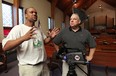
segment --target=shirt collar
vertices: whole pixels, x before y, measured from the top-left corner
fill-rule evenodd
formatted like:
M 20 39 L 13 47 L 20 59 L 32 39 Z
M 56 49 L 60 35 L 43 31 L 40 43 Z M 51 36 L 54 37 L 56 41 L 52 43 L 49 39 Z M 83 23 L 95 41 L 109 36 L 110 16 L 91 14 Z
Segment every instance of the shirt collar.
M 82 30 L 82 29 L 79 25 L 79 30 L 75 32 L 77 32 Z M 70 26 L 69 29 L 71 31 L 73 31 Z

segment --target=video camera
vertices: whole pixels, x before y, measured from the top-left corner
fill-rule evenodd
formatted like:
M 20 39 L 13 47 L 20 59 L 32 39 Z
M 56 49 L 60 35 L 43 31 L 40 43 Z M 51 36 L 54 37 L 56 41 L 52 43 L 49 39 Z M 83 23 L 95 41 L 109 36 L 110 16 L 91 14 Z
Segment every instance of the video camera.
M 65 46 L 61 46 L 63 47 L 60 47 L 59 52 L 58 52 L 56 57 L 66 61 L 67 62 L 69 66 L 69 70 L 67 76 L 77 76 L 76 72 L 75 71 L 75 66 L 78 64 L 87 64 L 88 63 L 85 58 L 85 53 L 82 53 L 84 52 L 80 50 L 75 48 L 66 48 Z M 80 67 L 79 68 L 83 71 Z
M 84 52 L 80 50 L 75 48 L 67 48 L 63 46 L 61 47 L 60 48 L 56 56 L 58 58 L 66 61 L 68 64 L 72 63 L 76 64 L 74 63 L 79 64 L 83 64 L 87 63 L 85 57 L 85 55 L 87 54 L 83 53 Z

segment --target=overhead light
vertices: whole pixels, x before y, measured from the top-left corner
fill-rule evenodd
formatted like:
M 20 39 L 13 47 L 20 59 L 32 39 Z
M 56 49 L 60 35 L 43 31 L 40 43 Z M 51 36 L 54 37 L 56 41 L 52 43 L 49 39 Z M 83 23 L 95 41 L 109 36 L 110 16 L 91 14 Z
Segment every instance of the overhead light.
M 76 3 L 78 1 L 76 0 L 72 0 L 73 3 Z
M 102 8 L 102 5 L 101 4 L 97 7 Z

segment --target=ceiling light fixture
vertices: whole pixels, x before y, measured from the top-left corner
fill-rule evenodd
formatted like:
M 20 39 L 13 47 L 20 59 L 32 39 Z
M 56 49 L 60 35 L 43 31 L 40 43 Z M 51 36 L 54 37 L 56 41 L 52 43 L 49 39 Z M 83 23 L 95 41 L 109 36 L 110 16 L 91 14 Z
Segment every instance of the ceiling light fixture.
M 102 8 L 102 5 L 101 4 L 97 7 Z
M 78 1 L 76 0 L 72 0 L 73 3 L 76 3 Z

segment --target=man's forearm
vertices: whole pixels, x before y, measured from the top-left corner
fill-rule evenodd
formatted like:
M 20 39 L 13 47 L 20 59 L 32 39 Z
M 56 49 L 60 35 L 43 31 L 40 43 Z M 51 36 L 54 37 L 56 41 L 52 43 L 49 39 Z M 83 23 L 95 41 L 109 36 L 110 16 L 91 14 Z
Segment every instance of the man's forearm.
M 96 48 L 91 48 L 90 51 L 89 56 L 93 57 L 93 56 L 95 52 Z
M 22 36 L 21 38 L 19 38 L 15 40 L 10 40 L 4 45 L 3 50 L 4 51 L 12 50 L 13 49 L 20 45 L 24 40 Z
M 86 60 L 89 61 L 91 61 L 93 58 L 93 56 L 95 52 L 96 48 L 90 48 L 90 51 L 88 56 L 86 56 Z
M 45 44 L 49 43 L 52 39 L 49 35 L 44 41 Z

